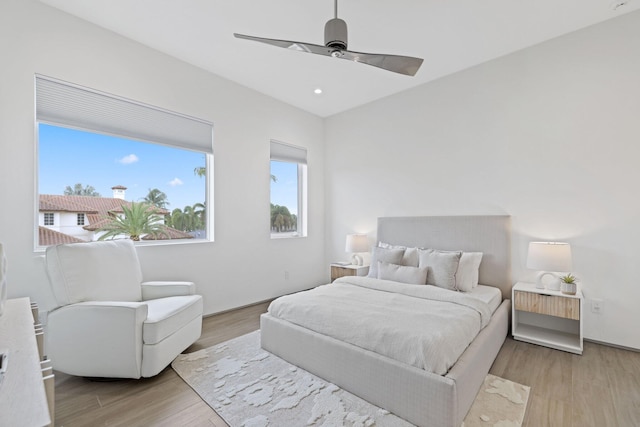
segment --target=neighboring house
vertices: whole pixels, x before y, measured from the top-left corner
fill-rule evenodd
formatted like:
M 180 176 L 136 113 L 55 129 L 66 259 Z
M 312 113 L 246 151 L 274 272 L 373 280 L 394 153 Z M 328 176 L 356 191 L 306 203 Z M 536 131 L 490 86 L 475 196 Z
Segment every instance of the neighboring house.
M 45 246 L 66 243 L 93 241 L 98 240 L 101 234 L 100 229 L 110 222 L 110 218 L 116 215 L 123 215 L 122 205 L 130 206 L 131 202 L 125 200 L 125 193 L 126 187 L 116 185 L 113 189 L 113 197 L 109 198 L 105 197 L 54 195 L 40 194 L 39 199 L 39 246 Z M 190 234 L 168 227 L 167 232 L 168 236 L 159 236 L 157 240 L 172 239 L 190 239 L 194 237 Z M 168 210 L 157 207 L 157 214 L 164 216 L 170 215 Z M 143 237 L 143 240 L 152 240 L 152 237 Z

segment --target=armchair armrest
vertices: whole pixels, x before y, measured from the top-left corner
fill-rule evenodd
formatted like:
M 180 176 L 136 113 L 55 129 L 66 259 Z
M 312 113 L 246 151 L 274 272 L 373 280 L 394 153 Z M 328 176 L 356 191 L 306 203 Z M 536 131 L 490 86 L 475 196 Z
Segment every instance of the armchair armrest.
M 142 291 L 142 300 L 144 301 L 154 299 L 176 296 L 181 296 L 194 295 L 196 288 L 194 282 L 176 281 L 150 281 L 141 283 Z
M 63 306 L 49 313 L 46 337 L 47 344 L 46 350 L 54 364 L 54 369 L 77 376 L 135 378 L 139 378 L 141 374 L 143 322 L 147 319 L 148 306 L 143 302 L 90 301 Z

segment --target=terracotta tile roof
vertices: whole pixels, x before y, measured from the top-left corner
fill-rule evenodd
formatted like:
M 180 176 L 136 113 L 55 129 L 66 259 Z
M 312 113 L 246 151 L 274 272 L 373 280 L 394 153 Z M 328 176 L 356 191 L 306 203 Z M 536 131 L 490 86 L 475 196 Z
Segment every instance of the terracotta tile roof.
M 100 215 L 87 215 L 87 217 L 89 224 L 82 227 L 84 229 L 88 231 L 96 231 L 100 229 L 109 223 L 110 223 L 110 219 L 108 217 L 104 217 Z
M 194 237 L 187 233 L 170 227 L 166 227 L 166 231 L 170 239 L 191 239 Z M 162 234 L 156 239 L 152 236 L 147 235 L 141 239 L 143 240 L 168 240 L 167 236 Z
M 47 228 L 39 225 L 39 238 L 38 242 L 40 246 L 47 246 L 66 243 L 76 243 L 85 242 L 85 241 L 66 234 L 61 233 Z
M 117 208 L 121 208 L 122 203 L 131 203 L 120 199 L 98 197 L 86 196 L 77 196 L 55 195 L 40 194 L 39 199 L 39 211 L 62 211 L 66 212 L 91 213 L 107 212 Z
M 54 195 L 40 194 L 39 199 L 39 211 L 53 211 L 74 212 L 90 214 L 100 214 L 103 218 L 110 212 L 123 213 L 122 205 L 130 206 L 132 202 L 121 199 L 101 197 L 68 195 Z M 156 208 L 158 214 L 163 215 L 169 214 L 168 210 L 160 208 Z

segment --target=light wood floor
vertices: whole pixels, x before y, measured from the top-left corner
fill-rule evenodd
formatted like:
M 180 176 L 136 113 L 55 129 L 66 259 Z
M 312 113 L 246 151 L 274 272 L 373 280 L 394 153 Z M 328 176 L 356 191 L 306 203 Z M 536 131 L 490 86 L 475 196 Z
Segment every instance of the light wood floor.
M 640 354 L 587 342 L 582 356 L 515 341 L 508 337 L 491 370 L 495 375 L 531 386 L 531 392 L 524 427 L 627 427 L 640 426 Z M 224 421 L 169 367 L 154 378 L 137 380 L 125 380 L 98 382 L 56 373 L 56 426 L 189 426 L 226 427 Z M 258 329 L 260 314 L 266 311 L 268 302 L 210 317 L 204 319 L 202 336 L 187 352 L 199 350 Z

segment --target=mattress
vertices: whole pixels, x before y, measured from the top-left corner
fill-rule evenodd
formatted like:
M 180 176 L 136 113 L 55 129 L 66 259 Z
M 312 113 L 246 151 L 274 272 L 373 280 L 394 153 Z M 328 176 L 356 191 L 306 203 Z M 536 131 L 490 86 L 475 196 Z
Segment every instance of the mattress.
M 480 300 L 484 302 L 490 307 L 491 313 L 495 312 L 502 302 L 502 294 L 501 290 L 495 287 L 483 285 L 479 285 L 473 289 L 469 292 L 464 293 Z

